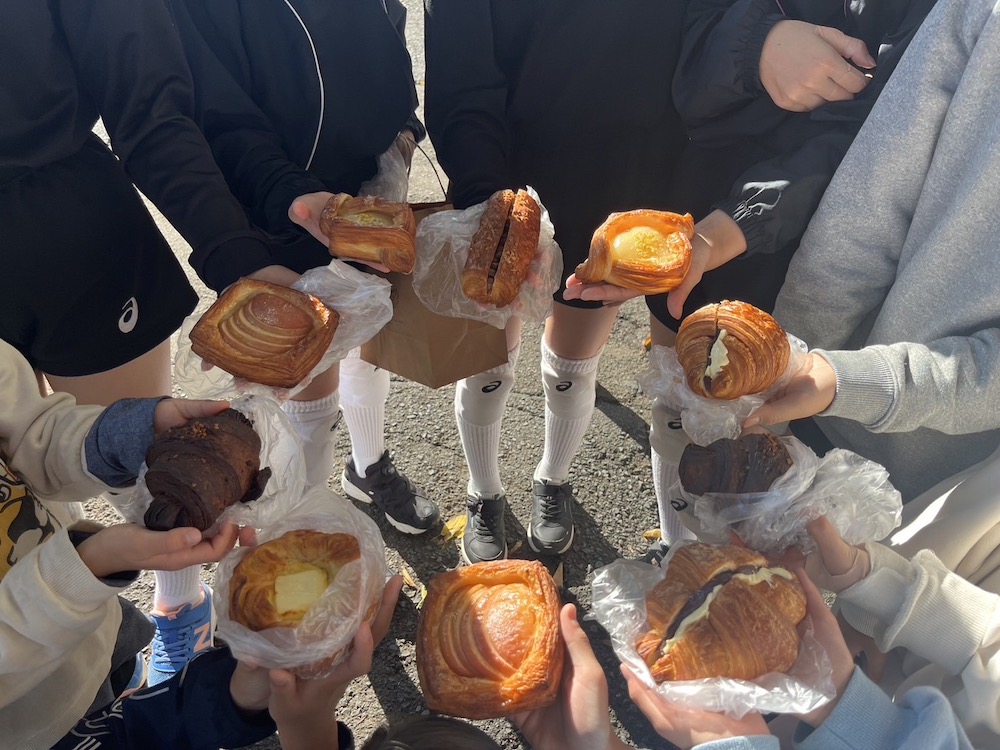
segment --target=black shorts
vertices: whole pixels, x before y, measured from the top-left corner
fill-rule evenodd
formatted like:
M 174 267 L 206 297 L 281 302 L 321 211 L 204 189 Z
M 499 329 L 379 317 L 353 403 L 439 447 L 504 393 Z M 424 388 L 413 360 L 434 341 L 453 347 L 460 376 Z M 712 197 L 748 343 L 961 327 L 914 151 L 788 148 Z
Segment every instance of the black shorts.
M 109 370 L 141 356 L 169 338 L 199 301 L 180 265 L 118 161 L 98 137 L 93 136 L 80 151 L 70 157 L 35 170 L 0 185 L 0 260 L 5 288 L 0 296 L 0 337 L 19 349 L 34 367 L 48 374 L 66 377 L 88 375 Z

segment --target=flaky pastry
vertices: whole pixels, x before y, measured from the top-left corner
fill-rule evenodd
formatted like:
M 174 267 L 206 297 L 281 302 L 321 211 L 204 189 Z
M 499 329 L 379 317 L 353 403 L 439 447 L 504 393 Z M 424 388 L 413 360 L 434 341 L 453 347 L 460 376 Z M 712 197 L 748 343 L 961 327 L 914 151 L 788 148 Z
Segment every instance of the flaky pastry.
M 436 575 L 430 582 L 419 621 L 417 637 L 417 667 L 420 684 L 429 709 L 472 719 L 506 716 L 514 712 L 542 707 L 556 701 L 564 661 L 564 648 L 559 626 L 560 601 L 554 581 L 544 566 L 537 561 L 505 560 L 475 564 Z
M 692 215 L 645 209 L 611 214 L 593 235 L 588 258 L 574 270 L 576 278 L 584 283 L 606 283 L 639 291 L 647 295 L 669 292 L 681 284 L 690 267 L 694 226 Z
M 800 642 L 797 626 L 806 614 L 805 595 L 794 573 L 779 566 L 771 566 L 761 554 L 747 548 L 691 543 L 677 549 L 667 565 L 665 577 L 646 597 L 648 631 L 638 638 L 636 648 L 657 682 L 722 677 L 752 681 L 767 672 L 786 672 L 797 659 Z
M 207 362 L 246 380 L 274 387 L 290 388 L 299 384 L 319 362 L 329 346 L 339 322 L 339 315 L 317 298 L 291 288 L 243 277 L 228 288 L 202 316 L 190 332 L 192 350 Z
M 792 458 L 780 439 L 771 432 L 747 433 L 735 439 L 721 438 L 704 447 L 691 442 L 684 447 L 678 466 L 679 479 L 684 490 L 695 495 L 710 493 L 743 494 L 766 492 L 778 478 L 784 475 L 792 466 Z
M 341 193 L 332 196 L 325 205 L 319 221 L 320 229 L 329 240 L 329 250 L 334 257 L 350 260 L 358 260 L 383 264 L 392 271 L 408 274 L 413 271 L 416 255 L 414 242 L 416 226 L 414 214 L 407 203 L 398 203 L 371 196 L 354 197 Z
M 463 291 L 468 298 L 481 303 L 504 307 L 510 304 L 520 291 L 538 250 L 541 220 L 541 208 L 526 190 L 499 190 L 488 199 L 477 231 L 472 239 L 461 279 Z
M 697 394 L 707 398 L 728 400 L 765 391 L 785 372 L 790 356 L 790 347 L 786 333 L 769 314 L 745 302 L 727 300 L 704 306 L 687 316 L 678 329 L 675 345 L 678 360 L 685 373 L 688 385 Z

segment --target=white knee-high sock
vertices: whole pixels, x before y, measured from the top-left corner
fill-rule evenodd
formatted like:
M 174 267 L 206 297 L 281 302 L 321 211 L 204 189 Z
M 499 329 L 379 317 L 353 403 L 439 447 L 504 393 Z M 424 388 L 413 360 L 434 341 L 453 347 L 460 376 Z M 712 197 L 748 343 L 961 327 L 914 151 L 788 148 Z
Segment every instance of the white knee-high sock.
M 349 431 L 354 468 L 361 477 L 365 477 L 367 468 L 378 461 L 385 451 L 385 406 L 390 387 L 390 376 L 389 372 L 360 359 L 360 348 L 352 350 L 340 364 L 340 405 Z
M 154 580 L 155 586 L 153 604 L 153 612 L 157 614 L 164 614 L 172 611 L 185 604 L 198 604 L 202 597 L 199 574 L 199 566 L 191 566 L 177 571 L 154 571 Z
M 503 494 L 503 487 L 500 477 L 498 456 L 502 421 L 508 398 L 514 384 L 516 364 L 520 350 L 519 346 L 508 353 L 508 363 L 459 381 L 456 385 L 455 396 L 455 407 L 456 421 L 470 474 L 468 490 L 470 494 L 494 495 Z
M 542 458 L 535 471 L 534 478 L 554 484 L 563 484 L 569 476 L 570 466 L 588 429 L 595 406 L 597 373 L 601 352 L 591 358 L 583 360 L 571 360 L 560 357 L 550 350 L 543 336 L 541 344 L 541 370 L 545 403 L 545 440 Z
M 335 442 L 335 431 L 340 419 L 339 397 L 336 391 L 320 399 L 308 401 L 286 401 L 281 407 L 289 418 L 302 442 L 305 462 L 308 486 L 326 486 L 333 469 Z
M 695 538 L 694 534 L 683 522 L 672 502 L 684 502 L 670 497 L 669 491 L 678 478 L 678 464 L 684 448 L 690 441 L 683 430 L 680 415 L 662 403 L 659 398 L 653 402 L 650 430 L 651 459 L 654 489 L 657 500 L 662 541 L 669 545 L 682 540 Z M 693 509 L 687 508 L 688 514 Z

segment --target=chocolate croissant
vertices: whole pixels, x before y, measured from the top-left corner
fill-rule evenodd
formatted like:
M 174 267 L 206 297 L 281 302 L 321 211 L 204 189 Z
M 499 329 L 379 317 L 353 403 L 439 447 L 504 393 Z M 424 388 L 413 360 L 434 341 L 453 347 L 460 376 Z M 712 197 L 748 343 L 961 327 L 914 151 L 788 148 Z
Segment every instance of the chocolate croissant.
M 228 409 L 212 417 L 193 419 L 184 425 L 166 430 L 153 442 L 146 455 L 147 470 L 145 481 L 152 501 L 144 516 L 144 523 L 148 528 L 161 531 L 179 527 L 192 526 L 204 531 L 210 527 L 227 507 L 238 502 L 249 502 L 260 497 L 271 474 L 270 468 L 260 469 L 261 441 L 248 417 L 235 410 Z
M 296 627 L 334 581 L 344 566 L 360 558 L 360 549 L 357 537 L 344 533 L 327 533 L 310 530 L 294 530 L 256 547 L 235 566 L 230 582 L 230 618 L 254 631 L 277 627 Z
M 537 561 L 505 560 L 475 564 L 442 573 L 431 579 L 417 629 L 417 669 L 421 687 L 429 709 L 467 718 L 478 719 L 505 716 L 514 712 L 542 707 L 553 703 L 557 697 L 564 659 L 564 648 L 559 626 L 560 603 L 557 588 L 546 568 Z
M 194 326 L 189 335 L 193 352 L 208 362 L 237 377 L 268 386 L 290 388 L 299 384 L 321 360 L 330 344 L 339 323 L 339 315 L 315 297 L 291 288 L 247 278 L 243 278 L 225 290 Z
M 319 223 L 320 229 L 329 240 L 329 250 L 334 257 L 380 263 L 392 271 L 408 274 L 413 271 L 416 256 L 414 239 L 416 226 L 414 214 L 408 204 L 391 202 L 377 197 L 355 197 L 341 193 L 332 196 L 327 202 L 321 214 Z
M 647 295 L 669 292 L 680 285 L 690 266 L 692 249 L 691 240 L 694 236 L 694 222 L 690 214 L 681 215 L 669 212 L 646 209 L 640 209 L 621 213 L 614 213 L 594 232 L 587 260 L 576 267 L 575 276 L 584 283 L 606 282 L 610 284 L 639 291 Z
M 702 307 L 685 318 L 678 330 L 675 343 L 677 357 L 692 391 L 703 397 L 728 400 L 765 391 L 783 374 L 789 361 L 790 347 L 786 333 L 770 315 L 747 303 L 739 301 L 723 301 Z
M 746 433 L 736 439 L 719 439 L 706 446 L 689 443 L 682 452 L 678 467 L 680 482 L 685 491 L 695 495 L 710 493 L 757 493 L 767 491 L 777 479 L 786 473 L 792 465 L 792 460 L 782 441 L 772 433 Z
M 651 590 L 646 599 L 648 631 L 638 638 L 636 648 L 657 682 L 723 677 L 752 681 L 768 672 L 786 672 L 797 659 L 800 642 L 797 626 L 806 614 L 806 601 L 801 585 L 793 573 L 782 567 L 770 565 L 761 554 L 745 548 L 692 543 L 677 549 L 669 562 L 664 579 Z
M 472 239 L 461 279 L 463 291 L 469 299 L 501 308 L 509 305 L 519 293 L 538 250 L 542 210 L 532 196 L 524 190 L 500 190 L 492 195 L 488 200 L 477 231 Z

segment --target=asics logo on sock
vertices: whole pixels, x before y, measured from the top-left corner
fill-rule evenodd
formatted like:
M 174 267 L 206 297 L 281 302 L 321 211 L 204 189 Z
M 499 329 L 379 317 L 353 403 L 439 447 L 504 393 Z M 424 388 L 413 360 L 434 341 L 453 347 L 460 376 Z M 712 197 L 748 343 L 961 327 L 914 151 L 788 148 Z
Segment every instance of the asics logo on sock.
M 678 512 L 682 511 L 688 508 L 689 504 L 681 498 L 677 498 L 670 501 L 671 506 Z
M 194 652 L 197 653 L 211 647 L 212 643 L 212 630 L 211 621 L 194 629 L 197 639 L 194 648 Z
M 489 383 L 480 390 L 484 393 L 491 393 L 496 390 L 502 385 L 502 381 L 496 380 Z
M 564 392 L 568 390 L 572 387 L 573 383 L 572 381 L 560 381 L 555 387 L 558 392 Z
M 118 320 L 118 326 L 120 331 L 126 334 L 131 332 L 136 326 L 138 319 L 138 303 L 134 296 L 129 298 L 123 306 L 123 311 Z
M 667 427 L 672 430 L 682 430 L 683 428 L 682 422 L 679 418 L 675 420 L 671 420 L 667 422 Z

